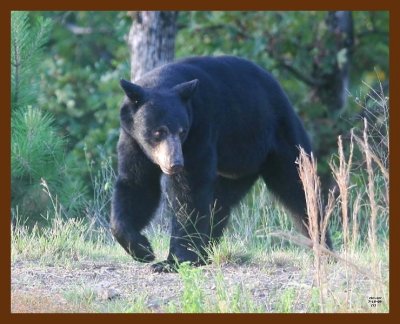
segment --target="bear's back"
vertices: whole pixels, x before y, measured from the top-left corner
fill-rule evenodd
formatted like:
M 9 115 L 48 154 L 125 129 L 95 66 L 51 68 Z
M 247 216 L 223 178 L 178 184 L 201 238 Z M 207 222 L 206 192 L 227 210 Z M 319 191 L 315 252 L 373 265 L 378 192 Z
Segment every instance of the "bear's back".
M 229 113 L 241 118 L 241 113 L 245 111 L 247 116 L 251 110 L 256 114 L 264 114 L 266 106 L 275 107 L 280 111 L 290 109 L 286 96 L 277 81 L 266 71 L 259 66 L 245 59 L 233 56 L 200 56 L 182 59 L 159 67 L 142 76 L 136 83 L 143 87 L 158 90 L 167 90 L 172 88 L 177 84 L 197 79 L 199 80 L 199 88 L 195 95 L 193 103 L 201 108 L 203 113 L 216 113 L 216 108 L 219 114 Z

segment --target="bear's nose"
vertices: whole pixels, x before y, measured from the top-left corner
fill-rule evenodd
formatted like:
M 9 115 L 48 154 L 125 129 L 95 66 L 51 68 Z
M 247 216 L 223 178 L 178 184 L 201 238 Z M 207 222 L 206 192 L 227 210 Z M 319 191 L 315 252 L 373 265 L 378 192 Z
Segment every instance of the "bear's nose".
M 183 164 L 181 163 L 174 163 L 170 168 L 171 173 L 173 173 L 173 174 L 181 172 L 183 169 Z

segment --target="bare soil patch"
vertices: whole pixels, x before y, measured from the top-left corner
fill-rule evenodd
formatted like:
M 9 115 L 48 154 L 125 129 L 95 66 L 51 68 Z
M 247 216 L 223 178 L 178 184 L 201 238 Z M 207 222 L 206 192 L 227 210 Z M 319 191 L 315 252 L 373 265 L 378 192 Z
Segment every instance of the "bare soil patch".
M 146 308 L 152 312 L 165 312 L 166 307 L 170 302 L 179 304 L 184 289 L 181 277 L 175 273 L 160 274 L 152 272 L 148 265 L 135 262 L 127 263 L 80 262 L 73 266 L 43 265 L 35 261 L 17 261 L 12 264 L 12 279 L 11 286 L 12 312 L 18 313 L 43 312 L 91 312 L 95 311 L 83 303 L 73 302 L 68 297 L 68 292 L 85 291 L 89 292 L 94 300 L 103 304 L 118 299 L 131 300 L 138 296 L 146 296 Z M 273 262 L 264 265 L 252 264 L 229 264 L 221 266 L 221 268 L 211 265 L 202 268 L 202 289 L 210 299 L 215 294 L 216 288 L 215 274 L 218 269 L 223 275 L 223 282 L 228 292 L 235 289 L 239 286 L 249 292 L 255 304 L 263 308 L 267 312 L 273 312 L 279 291 L 291 287 L 297 288 L 304 297 L 298 299 L 295 308 L 299 311 L 305 311 L 307 306 L 304 302 L 313 284 L 313 276 L 311 271 L 305 276 L 304 270 L 285 260 L 278 259 Z

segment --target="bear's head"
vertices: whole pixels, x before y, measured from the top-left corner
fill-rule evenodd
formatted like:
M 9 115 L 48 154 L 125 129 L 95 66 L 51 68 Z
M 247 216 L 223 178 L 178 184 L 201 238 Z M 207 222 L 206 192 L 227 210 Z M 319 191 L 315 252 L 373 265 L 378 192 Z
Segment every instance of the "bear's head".
M 170 175 L 183 171 L 184 161 L 182 150 L 182 145 L 187 137 L 191 123 L 189 111 L 190 107 L 190 100 L 198 84 L 198 79 L 190 81 L 179 84 L 170 89 L 145 88 L 122 79 L 120 83 L 126 95 L 120 111 L 121 128 L 139 144 L 143 151 L 149 159 L 160 167 L 163 173 Z

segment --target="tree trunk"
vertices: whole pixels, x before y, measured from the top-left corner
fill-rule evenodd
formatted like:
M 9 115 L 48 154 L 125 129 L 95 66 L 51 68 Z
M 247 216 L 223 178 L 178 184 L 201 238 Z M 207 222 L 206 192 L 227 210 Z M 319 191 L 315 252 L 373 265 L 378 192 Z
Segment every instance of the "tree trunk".
M 128 38 L 128 43 L 131 53 L 131 81 L 137 80 L 147 72 L 157 67 L 172 61 L 174 58 L 175 50 L 176 24 L 178 12 L 174 11 L 138 11 L 131 12 L 132 24 Z M 163 193 L 159 207 L 156 212 L 154 221 L 164 227 L 168 227 L 167 218 L 163 217 L 168 211 L 165 195 Z M 165 184 L 161 181 L 162 192 L 165 192 Z
M 330 11 L 327 16 L 326 23 L 332 35 L 333 41 L 332 47 L 326 50 L 333 56 L 334 62 L 330 71 L 327 73 L 319 66 L 318 71 L 315 71 L 321 81 L 321 86 L 318 87 L 317 91 L 320 98 L 326 105 L 331 113 L 335 113 L 345 106 L 347 97 L 346 92 L 348 86 L 349 72 L 353 42 L 353 26 L 352 11 Z
M 131 80 L 137 80 L 145 73 L 157 67 L 173 60 L 175 48 L 176 22 L 178 13 L 175 11 L 136 11 L 131 13 L 132 19 L 132 25 L 129 33 L 128 42 L 131 52 Z

